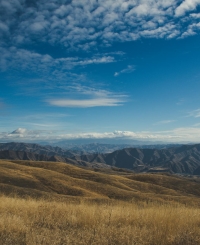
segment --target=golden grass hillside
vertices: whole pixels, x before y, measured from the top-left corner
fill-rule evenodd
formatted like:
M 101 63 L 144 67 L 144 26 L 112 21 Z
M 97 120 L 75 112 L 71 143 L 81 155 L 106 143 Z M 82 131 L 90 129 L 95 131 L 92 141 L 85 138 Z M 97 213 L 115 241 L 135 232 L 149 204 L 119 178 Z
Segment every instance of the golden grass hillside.
M 146 206 L 137 205 L 132 203 L 115 201 L 114 203 L 88 203 L 83 201 L 79 204 L 67 202 L 59 202 L 53 201 L 13 198 L 2 196 L 0 198 L 0 245 L 91 245 L 165 245 L 196 245 L 200 244 L 200 212 L 199 208 L 186 207 L 182 205 L 170 205 L 146 204 Z
M 73 166 L 65 163 L 20 161 L 8 161 L 0 160 L 0 245 L 92 245 L 200 245 L 200 185 L 199 181 L 169 175 L 147 174 L 135 174 L 123 172 L 108 171 L 98 172 Z
M 13 196 L 39 198 L 55 200 L 61 200 L 72 199 L 77 200 L 81 199 L 106 200 L 112 199 L 136 202 L 141 202 L 139 201 L 166 203 L 176 202 L 191 205 L 199 205 L 200 189 L 200 182 L 189 179 L 169 175 L 149 174 L 134 174 L 125 172 L 120 174 L 113 171 L 106 173 L 96 172 L 93 170 L 85 169 L 64 163 L 46 162 L 18 161 L 12 161 L 0 160 L 0 192 L 5 195 Z

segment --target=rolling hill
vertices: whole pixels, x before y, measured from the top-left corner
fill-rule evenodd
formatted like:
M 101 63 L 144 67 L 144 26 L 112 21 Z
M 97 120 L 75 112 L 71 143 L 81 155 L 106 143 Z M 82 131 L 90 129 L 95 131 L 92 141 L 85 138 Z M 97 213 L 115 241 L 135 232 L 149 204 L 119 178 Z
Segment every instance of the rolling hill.
M 200 182 L 198 178 L 191 179 L 175 176 L 163 174 L 137 174 L 115 171 L 110 169 L 97 172 L 91 169 L 86 169 L 64 163 L 57 162 L 31 161 L 16 161 L 0 160 L 0 190 L 1 194 L 10 195 L 16 195 L 22 197 L 28 196 L 36 198 L 45 198 L 59 200 L 73 198 L 83 198 L 101 200 L 112 200 L 141 201 L 172 202 L 191 203 L 199 204 L 200 190 Z

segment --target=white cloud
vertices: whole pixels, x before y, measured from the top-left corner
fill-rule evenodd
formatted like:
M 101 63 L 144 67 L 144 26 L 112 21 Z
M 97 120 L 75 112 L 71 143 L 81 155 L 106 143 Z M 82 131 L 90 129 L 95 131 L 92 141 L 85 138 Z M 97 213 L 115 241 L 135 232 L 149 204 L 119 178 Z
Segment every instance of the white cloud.
M 114 57 L 109 56 L 105 56 L 105 57 L 96 58 L 83 60 L 73 63 L 76 65 L 83 65 L 96 64 L 111 63 L 115 61 Z
M 186 0 L 184 1 L 176 8 L 175 13 L 176 16 L 181 16 L 185 14 L 185 12 L 191 11 L 196 9 L 197 6 L 200 5 L 200 0 Z
M 185 32 L 183 32 L 183 34 L 179 37 L 182 38 L 187 38 L 185 37 L 196 35 L 197 33 L 200 28 L 200 22 L 195 23 L 191 24 L 187 27 L 187 28 Z
M 135 66 L 131 65 L 128 65 L 127 68 L 124 69 L 118 72 L 116 72 L 115 71 L 114 76 L 119 76 L 120 74 L 127 73 L 131 73 L 135 70 Z
M 127 97 L 126 95 L 119 93 L 114 93 L 107 90 L 98 88 L 97 84 L 96 83 L 96 87 L 92 86 L 86 86 L 76 83 L 75 83 L 68 86 L 66 88 L 70 93 L 71 94 L 76 94 L 79 98 L 84 96 L 89 96 L 92 98 L 118 98 L 118 99 Z
M 191 29 L 189 29 L 183 33 L 180 38 L 186 38 L 186 37 L 195 35 L 198 34 Z
M 36 22 L 32 24 L 31 23 L 30 30 L 34 32 L 38 32 L 42 31 L 45 27 L 45 26 L 44 22 Z
M 194 14 L 190 14 L 190 17 L 197 19 L 199 19 L 200 17 L 200 13 L 195 14 L 197 13 L 192 13 Z
M 93 56 L 90 58 L 68 57 L 54 58 L 51 56 L 47 54 L 42 54 L 24 49 L 18 49 L 15 47 L 11 47 L 8 49 L 1 47 L 0 48 L 0 54 L 1 52 L 0 61 L 0 65 L 1 63 L 0 69 L 4 70 L 10 68 L 8 67 L 13 67 L 25 70 L 34 70 L 38 72 L 46 71 L 53 67 L 54 71 L 57 68 L 61 69 L 70 70 L 74 67 L 77 66 L 84 66 L 94 64 L 103 64 L 115 62 L 115 57 L 111 56 Z
M 180 128 L 177 128 L 171 131 L 172 134 L 173 132 L 173 135 L 176 135 L 183 140 L 188 141 L 193 141 L 193 140 L 197 142 L 199 142 L 200 134 L 200 128 L 192 127 L 184 127 Z
M 200 117 L 200 109 L 197 109 L 189 112 L 187 117 L 191 117 L 198 118 Z
M 19 128 L 15 130 L 10 134 L 15 134 L 13 135 L 17 134 L 21 135 L 22 134 L 26 134 L 28 132 L 27 129 L 23 128 Z
M 175 122 L 175 120 L 164 120 L 154 123 L 154 125 L 158 125 L 167 124 Z
M 2 0 L 0 3 L 0 34 L 6 31 L 9 37 L 5 42 L 9 41 L 12 45 L 19 44 L 30 44 L 36 40 L 53 45 L 60 45 L 72 49 L 79 49 L 88 50 L 99 45 L 109 45 L 114 41 L 121 41 L 123 42 L 138 39 L 142 37 L 149 38 L 154 37 L 159 38 L 163 38 L 167 37 L 174 38 L 182 35 L 191 23 L 191 19 L 182 24 L 183 16 L 188 12 L 195 11 L 200 3 L 200 0 L 187 0 L 183 1 L 169 0 L 142 0 L 138 1 L 134 0 L 119 0 L 115 1 L 109 0 L 105 1 L 101 0 L 97 1 L 84 0 L 64 1 L 61 4 L 58 0 L 53 2 L 38 0 L 33 2 L 29 2 L 8 0 L 6 1 Z M 195 13 L 193 13 L 193 24 L 195 21 Z
M 19 141 L 23 139 L 23 141 L 48 141 L 48 140 L 56 142 L 58 140 L 84 139 L 104 139 L 106 143 L 106 139 L 118 139 L 141 140 L 154 141 L 177 142 L 199 142 L 200 134 L 200 129 L 197 125 L 192 127 L 178 128 L 168 131 L 152 131 L 154 132 L 146 131 L 137 132 L 129 131 L 123 131 L 117 130 L 113 132 L 93 132 L 71 133 L 66 133 L 57 131 L 47 130 L 29 130 L 22 128 L 17 129 L 10 133 L 8 132 L 4 132 L 0 133 L 0 140 L 4 142 L 13 141 L 11 140 Z
M 82 85 L 79 83 L 75 83 L 70 85 L 66 85 L 66 86 L 62 88 L 64 89 L 68 92 L 64 96 L 60 95 L 59 98 L 50 98 L 46 100 L 47 103 L 54 106 L 63 107 L 77 107 L 81 108 L 98 107 L 102 107 L 120 106 L 124 104 L 127 100 L 127 95 L 120 93 L 114 93 L 110 91 L 104 89 L 98 88 L 98 84 L 94 84 L 97 86 L 86 86 Z
M 87 108 L 91 107 L 110 106 L 118 106 L 122 105 L 123 102 L 125 102 L 124 100 L 115 98 L 94 98 L 90 99 L 84 99 L 80 100 L 70 99 L 53 99 L 46 101 L 51 105 L 61 107 L 72 107 Z
M 0 31 L 4 32 L 8 32 L 9 30 L 8 26 L 2 22 L 0 20 Z

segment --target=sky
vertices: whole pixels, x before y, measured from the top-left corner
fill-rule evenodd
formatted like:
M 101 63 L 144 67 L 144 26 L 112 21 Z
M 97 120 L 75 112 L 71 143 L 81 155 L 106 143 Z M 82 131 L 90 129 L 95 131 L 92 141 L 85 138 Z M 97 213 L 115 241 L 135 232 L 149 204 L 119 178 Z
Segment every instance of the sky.
M 0 0 L 0 142 L 18 141 L 23 142 L 50 142 L 85 139 L 95 141 L 100 139 L 105 142 L 124 140 L 136 140 L 152 142 L 200 142 L 200 0 L 65 0 Z

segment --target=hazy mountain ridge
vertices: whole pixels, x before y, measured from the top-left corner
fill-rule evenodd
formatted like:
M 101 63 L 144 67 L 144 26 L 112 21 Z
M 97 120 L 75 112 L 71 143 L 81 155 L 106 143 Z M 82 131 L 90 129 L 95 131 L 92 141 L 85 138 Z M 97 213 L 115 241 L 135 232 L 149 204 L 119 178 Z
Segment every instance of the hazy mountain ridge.
M 120 150 L 125 148 L 129 148 L 150 149 L 163 149 L 178 146 L 180 146 L 180 144 L 156 144 L 150 145 L 132 144 L 109 144 L 96 143 L 92 143 L 88 144 L 78 145 L 67 147 L 65 148 L 74 151 L 80 152 L 97 153 L 112 153 L 113 151 Z
M 137 145 L 125 144 L 104 144 L 100 143 L 80 144 L 67 144 L 63 147 L 51 145 L 42 145 L 34 143 L 27 143 L 11 142 L 9 143 L 0 143 L 0 151 L 3 150 L 8 150 L 21 151 L 32 152 L 38 154 L 44 154 L 49 156 L 58 155 L 66 157 L 71 157 L 75 155 L 82 155 L 90 153 L 111 153 L 117 150 L 119 150 L 132 147 L 132 148 L 145 149 L 162 149 L 179 146 L 181 145 L 177 144 L 165 144 L 145 145 L 141 145 L 135 144 Z
M 0 153 L 0 159 L 17 160 L 21 160 L 40 161 L 61 162 L 65 163 L 69 163 L 77 166 L 81 166 L 93 168 L 108 168 L 112 167 L 106 164 L 93 162 L 90 163 L 80 159 L 81 160 L 74 160 L 70 158 L 66 158 L 58 155 L 47 156 L 49 155 L 42 155 L 30 152 L 21 151 L 5 150 L 1 150 Z
M 73 157 L 72 159 L 77 160 L 82 160 L 90 162 L 98 162 L 106 164 L 120 168 L 125 168 L 133 170 L 137 172 L 147 171 L 166 171 L 174 173 L 191 174 L 199 172 L 198 168 L 200 168 L 200 143 L 195 145 L 185 145 L 178 147 L 172 147 L 168 149 L 163 149 L 159 150 L 155 149 L 146 149 L 128 148 L 121 150 L 116 151 L 109 154 L 94 154 L 78 156 Z
M 91 167 L 92 168 L 108 168 L 112 167 L 129 169 L 138 172 L 167 172 L 185 174 L 191 174 L 200 175 L 200 144 L 192 145 L 186 145 L 173 147 L 162 149 L 153 149 L 131 148 L 126 148 L 121 150 L 117 150 L 111 153 L 103 153 L 83 154 L 63 149 L 59 147 L 45 146 L 41 146 L 37 144 L 13 143 L 9 143 L 5 144 L 0 144 L 0 158 L 3 159 L 22 160 L 43 161 L 66 162 L 70 163 L 74 165 Z
M 13 142 L 9 143 L 1 143 L 0 146 L 0 151 L 6 150 L 19 151 L 30 152 L 41 155 L 52 156 L 57 155 L 65 157 L 71 157 L 77 154 L 81 154 L 81 152 L 77 152 L 76 150 L 72 151 L 73 150 L 66 150 L 62 148 L 57 146 L 55 147 L 48 145 L 45 146 L 37 144 L 25 143 L 20 143 Z

